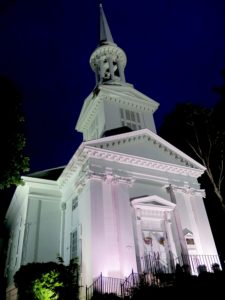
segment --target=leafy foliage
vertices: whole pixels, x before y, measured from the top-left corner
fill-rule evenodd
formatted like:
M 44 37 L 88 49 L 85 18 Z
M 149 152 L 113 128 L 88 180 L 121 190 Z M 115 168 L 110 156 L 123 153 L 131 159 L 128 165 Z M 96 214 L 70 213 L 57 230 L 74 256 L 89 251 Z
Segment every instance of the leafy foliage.
M 78 294 L 79 288 L 78 284 L 79 276 L 79 267 L 76 261 L 71 261 L 69 266 L 64 266 L 62 259 L 60 263 L 51 262 L 45 263 L 30 263 L 21 267 L 14 276 L 15 285 L 18 289 L 19 298 L 25 300 L 49 299 L 72 300 L 78 299 Z
M 47 300 L 51 299 L 55 300 L 59 299 L 59 295 L 56 288 L 63 287 L 63 283 L 59 280 L 59 274 L 60 273 L 53 270 L 49 272 L 42 274 L 41 278 L 36 279 L 33 284 L 33 290 L 35 297 L 35 299 L 40 300 Z
M 17 185 L 22 183 L 21 176 L 20 178 L 21 173 L 27 172 L 29 169 L 29 161 L 28 157 L 24 156 L 23 151 L 25 147 L 26 142 L 23 130 L 24 118 L 22 113 L 21 104 L 21 96 L 19 92 L 12 81 L 4 77 L 0 76 L 0 97 L 2 105 L 0 112 L 0 126 L 1 144 L 0 167 L 0 189 L 4 189 L 9 187 L 12 185 Z

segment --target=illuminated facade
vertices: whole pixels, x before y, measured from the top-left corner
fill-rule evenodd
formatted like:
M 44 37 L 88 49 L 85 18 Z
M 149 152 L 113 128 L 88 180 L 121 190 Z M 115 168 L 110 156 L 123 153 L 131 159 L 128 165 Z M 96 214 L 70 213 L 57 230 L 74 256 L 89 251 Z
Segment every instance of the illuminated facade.
M 102 8 L 100 6 L 100 44 L 90 57 L 90 64 L 96 76 L 96 87 L 85 100 L 75 129 L 83 134 L 84 140 L 56 181 L 52 177 L 59 169 L 40 172 L 23 178 L 26 184 L 17 188 L 7 214 L 7 223 L 11 233 L 6 271 L 9 283 L 12 283 L 12 276 L 21 265 L 31 262 L 54 261 L 59 254 L 67 264 L 71 258 L 78 257 L 80 262 L 82 286 L 90 285 L 101 273 L 106 277 L 125 278 L 133 271 L 144 272 L 146 267 L 145 256 L 154 257 L 165 268 L 172 272 L 173 266 L 185 256 L 192 255 L 218 256 L 203 202 L 204 193 L 197 180 L 205 170 L 203 166 L 161 138 L 156 133 L 153 114 L 158 107 L 158 103 L 136 90 L 132 85 L 127 83 L 125 78 L 126 54 L 114 42 Z M 13 299 L 8 288 L 8 299 Z

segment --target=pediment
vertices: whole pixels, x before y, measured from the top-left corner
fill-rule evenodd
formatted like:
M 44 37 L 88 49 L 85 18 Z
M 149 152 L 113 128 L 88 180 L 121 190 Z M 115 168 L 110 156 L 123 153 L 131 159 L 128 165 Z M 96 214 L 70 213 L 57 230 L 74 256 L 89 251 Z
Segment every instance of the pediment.
M 152 209 L 154 208 L 172 210 L 174 209 L 176 205 L 171 202 L 156 195 L 153 195 L 149 196 L 136 198 L 131 200 L 131 203 L 133 207 L 143 207 L 141 208 L 149 207 Z
M 183 231 L 184 236 L 187 237 L 191 237 L 189 238 L 193 237 L 193 232 L 186 228 L 184 228 Z
M 205 170 L 205 167 L 200 164 L 190 157 L 148 129 L 141 129 L 143 130 L 134 131 L 103 138 L 82 143 L 73 156 L 58 180 L 61 186 L 71 178 L 71 176 L 80 170 L 89 158 L 101 160 L 129 166 L 130 170 L 134 170 L 134 168 L 146 168 L 152 170 L 163 172 L 176 174 L 184 176 L 190 176 L 196 178 L 200 177 Z
M 155 161 L 168 163 L 177 165 L 185 167 L 193 168 L 204 171 L 205 167 L 200 164 L 189 156 L 172 145 L 148 129 L 141 129 L 143 130 L 134 131 L 104 138 L 93 141 L 89 141 L 84 143 L 85 146 L 89 146 L 111 151 L 123 154 L 131 155 L 137 158 L 141 158 L 150 159 Z

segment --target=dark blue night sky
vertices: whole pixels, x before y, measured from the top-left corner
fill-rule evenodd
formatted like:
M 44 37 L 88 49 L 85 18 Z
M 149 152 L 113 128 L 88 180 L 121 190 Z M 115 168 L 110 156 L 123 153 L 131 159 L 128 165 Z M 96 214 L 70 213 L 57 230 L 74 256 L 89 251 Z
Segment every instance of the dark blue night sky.
M 73 131 L 84 99 L 93 90 L 95 83 L 95 76 L 89 66 L 89 58 L 98 43 L 99 20 L 98 1 L 90 0 L 0 0 L 0 73 L 15 81 L 23 93 L 23 104 L 26 120 L 27 153 L 31 160 L 31 171 L 35 171 L 65 165 L 71 157 L 81 141 L 81 135 Z M 137 1 L 125 0 L 105 0 L 103 5 L 115 42 L 126 52 L 128 60 L 126 71 L 126 79 L 142 92 L 160 103 L 160 107 L 155 117 L 157 127 L 159 127 L 165 114 L 172 110 L 178 102 L 189 101 L 210 106 L 217 102 L 218 96 L 212 92 L 212 88 L 222 84 L 223 80 L 219 72 L 225 68 L 225 0 L 219 0 L 141 0 Z

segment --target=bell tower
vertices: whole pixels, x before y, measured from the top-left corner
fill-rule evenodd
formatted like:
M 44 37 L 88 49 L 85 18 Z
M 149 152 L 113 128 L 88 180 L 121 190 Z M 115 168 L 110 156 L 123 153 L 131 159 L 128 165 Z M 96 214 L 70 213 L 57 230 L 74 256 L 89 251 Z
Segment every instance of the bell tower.
M 90 65 L 95 74 L 96 80 L 96 85 L 93 91 L 85 100 L 76 126 L 76 130 L 83 133 L 83 137 L 84 141 L 93 140 L 108 136 L 147 128 L 156 133 L 153 115 L 159 104 L 155 101 L 135 89 L 133 85 L 126 82 L 125 75 L 125 69 L 127 61 L 125 52 L 115 43 L 110 30 L 102 5 L 100 3 L 100 39 L 99 44 L 90 57 Z

